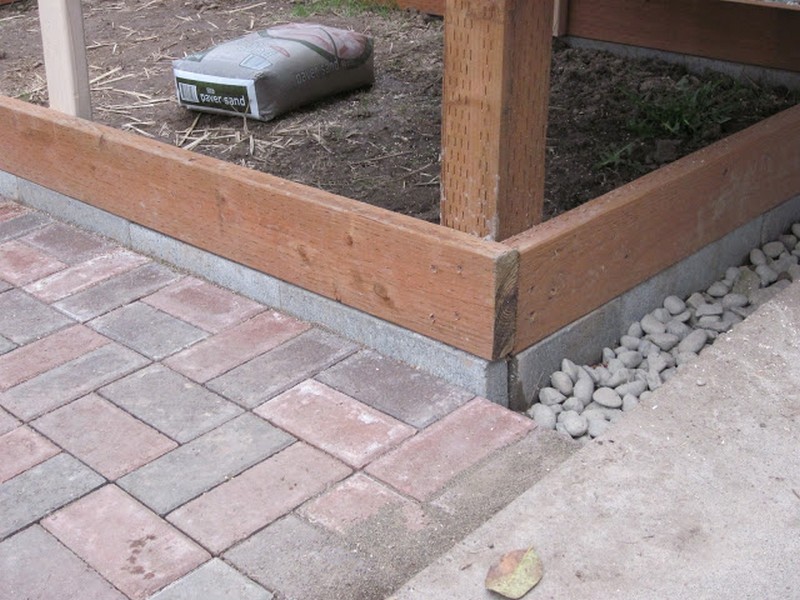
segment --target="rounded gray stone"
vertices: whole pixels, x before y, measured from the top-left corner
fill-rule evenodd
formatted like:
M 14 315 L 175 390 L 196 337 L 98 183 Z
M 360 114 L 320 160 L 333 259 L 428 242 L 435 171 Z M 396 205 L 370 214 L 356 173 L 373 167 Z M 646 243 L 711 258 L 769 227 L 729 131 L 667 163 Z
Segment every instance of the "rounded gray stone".
M 638 350 L 642 338 L 628 335 L 623 335 L 620 340 L 621 345 L 627 350 L 633 351 Z
M 698 318 L 705 316 L 717 316 L 722 314 L 724 310 L 722 304 L 719 302 L 715 302 L 711 303 L 705 303 L 697 307 L 694 315 Z
M 587 432 L 589 423 L 586 418 L 574 411 L 566 411 L 562 414 L 561 423 L 568 434 L 575 438 L 581 437 Z
M 667 333 L 678 337 L 679 340 L 685 338 L 692 331 L 691 327 L 690 327 L 683 322 L 676 320 L 671 320 L 667 325 Z
M 603 435 L 608 429 L 612 424 L 603 418 L 602 420 L 596 419 L 589 420 L 588 427 L 588 433 L 590 437 L 595 438 Z
M 539 400 L 542 404 L 549 405 L 560 404 L 566 400 L 566 396 L 556 389 L 551 387 L 545 387 L 540 389 L 538 394 Z
M 660 373 L 660 376 L 663 382 L 665 383 L 670 379 L 677 374 L 677 367 L 673 367 L 665 370 Z
M 708 340 L 708 334 L 705 330 L 699 329 L 693 331 L 688 335 L 678 344 L 677 348 L 678 356 L 682 353 L 692 353 L 697 354 L 706 344 Z
M 730 289 L 728 285 L 721 281 L 714 282 L 708 289 L 707 292 L 710 296 L 717 298 L 721 298 L 729 293 Z
M 624 413 L 621 409 L 609 409 L 606 413 L 607 418 L 610 423 L 615 423 L 622 418 Z
M 629 350 L 619 354 L 618 359 L 626 368 L 631 369 L 638 367 L 642 362 L 644 358 L 640 352 L 633 350 Z
M 567 374 L 562 371 L 555 371 L 550 377 L 551 386 L 565 396 L 571 396 L 573 389 L 573 380 Z
M 635 396 L 631 394 L 627 394 L 623 397 L 622 408 L 623 412 L 627 412 L 634 409 L 639 403 L 639 399 Z
M 573 395 L 582 402 L 583 406 L 587 405 L 591 402 L 593 393 L 595 389 L 594 381 L 587 377 L 579 378 L 574 387 L 573 391 Z
M 604 407 L 611 408 L 618 408 L 622 406 L 622 397 L 613 389 L 605 387 L 596 390 L 593 394 L 593 401 Z
M 762 248 L 763 253 L 768 257 L 774 259 L 779 257 L 783 253 L 787 250 L 786 246 L 780 241 L 774 241 L 766 243 Z
M 702 293 L 696 292 L 689 297 L 686 301 L 687 306 L 692 309 L 696 309 L 699 306 L 706 303 L 707 301 L 705 297 Z
M 723 309 L 728 310 L 734 308 L 747 306 L 749 303 L 748 297 L 743 294 L 735 293 L 729 293 L 722 298 L 721 302 Z
M 652 314 L 647 314 L 640 322 L 643 331 L 648 334 L 660 333 L 664 333 L 666 330 L 665 324 Z
M 791 232 L 795 237 L 800 238 L 800 222 L 792 224 L 791 228 Z
M 614 391 L 620 396 L 624 398 L 625 395 L 632 395 L 637 397 L 647 389 L 647 384 L 645 380 L 635 380 L 616 387 Z M 616 408 L 615 406 L 610 408 Z
M 625 368 L 621 368 L 614 372 L 609 374 L 609 376 L 600 382 L 604 386 L 611 388 L 614 388 L 631 380 L 632 376 L 629 370 Z
M 796 246 L 798 242 L 798 238 L 794 235 L 789 233 L 779 235 L 779 239 L 783 244 L 787 250 L 791 250 Z
M 682 299 L 675 295 L 671 295 L 664 298 L 663 305 L 666 310 L 668 310 L 671 315 L 676 315 L 682 313 L 686 308 L 686 304 Z
M 746 267 L 740 267 L 740 276 L 734 284 L 731 290 L 734 293 L 739 293 L 749 297 L 754 291 L 758 290 L 761 284 L 761 279 L 754 271 Z
M 579 414 L 583 412 L 584 408 L 583 402 L 577 398 L 573 396 L 568 398 L 561 406 L 564 412 L 569 412 L 571 411 Z
M 649 336 L 651 341 L 663 351 L 669 351 L 680 342 L 680 337 L 672 333 L 665 333 L 658 334 L 653 334 Z M 673 324 L 673 321 L 669 322 Z
M 641 324 L 637 321 L 633 321 L 628 328 L 627 335 L 634 337 L 641 338 L 644 333 L 641 327 Z
M 648 360 L 649 371 L 654 371 L 657 373 L 659 373 L 670 366 L 667 358 L 666 357 L 671 355 L 665 353 L 658 353 L 660 354 L 650 357 Z
M 725 281 L 731 286 L 736 282 L 739 276 L 740 270 L 736 267 L 729 267 L 725 273 Z
M 756 248 L 751 251 L 749 255 L 750 263 L 755 266 L 766 265 L 767 257 L 761 249 Z
M 607 420 L 605 412 L 607 409 L 599 405 L 592 403 L 591 407 L 587 407 L 582 414 L 588 421 L 598 420 L 603 421 Z
M 529 409 L 528 414 L 539 426 L 549 430 L 555 429 L 556 423 L 556 415 L 549 406 L 544 405 L 540 403 L 536 403 Z
M 767 286 L 777 281 L 779 275 L 772 268 L 765 264 L 757 266 L 755 271 L 759 278 L 763 286 Z
M 663 385 L 663 382 L 660 375 L 660 372 L 652 369 L 647 373 L 647 387 L 649 391 L 654 391 Z M 623 410 L 625 410 L 624 399 L 623 397 Z
M 679 352 L 676 357 L 676 364 L 679 366 L 691 363 L 697 358 L 697 354 L 692 352 Z M 662 374 L 662 380 L 664 377 L 663 372 Z
M 652 311 L 652 315 L 661 322 L 665 323 L 672 319 L 672 314 L 668 310 L 664 308 L 657 308 Z
M 607 363 L 611 360 L 617 357 L 614 351 L 610 348 L 605 347 L 607 348 L 603 348 L 602 353 L 602 359 L 603 363 Z
M 569 376 L 573 383 L 577 381 L 579 374 L 580 369 L 575 363 L 568 359 L 564 358 L 561 363 L 561 371 L 565 373 Z

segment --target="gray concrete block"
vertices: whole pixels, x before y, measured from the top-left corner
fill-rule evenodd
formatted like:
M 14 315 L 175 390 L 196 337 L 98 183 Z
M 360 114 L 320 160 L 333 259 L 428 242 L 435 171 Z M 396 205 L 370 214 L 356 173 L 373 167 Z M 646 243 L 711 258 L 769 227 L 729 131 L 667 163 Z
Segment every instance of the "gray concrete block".
M 109 237 L 126 246 L 130 246 L 130 240 L 129 221 L 108 212 L 24 179 L 18 179 L 18 199 L 21 203 L 53 215 L 60 220 L 69 222 Z
M 105 479 L 71 456 L 61 453 L 34 467 L 0 485 L 0 539 L 4 538 L 105 483 Z
M 208 600 L 270 600 L 274 598 L 273 594 L 240 573 L 219 559 L 213 559 L 194 571 L 168 586 L 161 591 L 152 596 L 150 600 L 195 600 L 199 599 Z
M 0 197 L 4 197 L 12 200 L 16 200 L 18 196 L 18 178 L 13 174 L 0 170 Z
M 164 514 L 191 500 L 216 485 L 240 473 L 251 466 L 284 448 L 294 441 L 293 437 L 256 416 L 246 413 L 170 452 L 119 480 L 120 486 L 159 514 Z

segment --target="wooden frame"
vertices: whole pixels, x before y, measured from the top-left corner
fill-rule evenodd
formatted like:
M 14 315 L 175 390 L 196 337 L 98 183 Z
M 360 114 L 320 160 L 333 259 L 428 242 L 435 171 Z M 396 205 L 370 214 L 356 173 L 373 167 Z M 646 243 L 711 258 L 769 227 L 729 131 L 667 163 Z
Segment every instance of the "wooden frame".
M 264 272 L 488 360 L 497 360 L 522 350 L 783 201 L 800 193 L 800 107 L 795 107 L 556 218 L 514 236 L 502 243 L 489 241 L 193 153 L 172 146 L 0 96 L 1 169 L 209 251 Z M 568 23 L 580 18 L 580 0 L 570 0 Z M 728 5 L 749 4 L 716 1 Z

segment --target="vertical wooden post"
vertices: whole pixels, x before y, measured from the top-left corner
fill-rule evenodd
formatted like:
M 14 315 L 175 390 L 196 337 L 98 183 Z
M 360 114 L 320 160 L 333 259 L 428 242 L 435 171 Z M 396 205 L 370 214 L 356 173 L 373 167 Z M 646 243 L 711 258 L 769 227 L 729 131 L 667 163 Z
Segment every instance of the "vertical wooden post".
M 441 220 L 444 225 L 488 239 L 501 240 L 528 229 L 541 220 L 544 184 L 545 142 L 554 0 L 448 0 L 446 6 L 444 59 Z
M 50 107 L 65 113 L 91 120 L 91 108 L 88 73 L 83 28 L 83 21 L 80 0 L 38 0 L 39 12 Z
M 569 0 L 554 0 L 555 4 L 554 9 L 553 32 L 553 37 L 560 37 L 566 35 L 568 30 L 568 18 Z

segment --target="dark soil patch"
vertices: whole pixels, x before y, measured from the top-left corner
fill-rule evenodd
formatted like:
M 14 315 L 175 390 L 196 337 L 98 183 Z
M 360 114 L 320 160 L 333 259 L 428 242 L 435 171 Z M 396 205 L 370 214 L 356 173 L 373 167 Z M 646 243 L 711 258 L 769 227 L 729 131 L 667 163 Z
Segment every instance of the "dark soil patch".
M 438 220 L 443 22 L 439 19 L 400 11 L 369 11 L 350 15 L 336 9 L 301 17 L 307 0 L 228 1 L 216 0 L 83 0 L 95 120 L 259 170 L 430 221 Z M 697 77 L 676 66 L 651 60 L 634 61 L 595 51 L 571 49 L 558 41 L 554 42 L 547 152 L 545 218 L 561 213 L 675 159 L 797 103 L 798 95 L 783 89 L 764 89 L 718 76 Z M 190 112 L 176 105 L 170 60 L 279 22 L 311 21 L 362 31 L 375 37 L 377 81 L 372 88 L 342 95 L 266 123 Z M 23 0 L 0 8 L 0 93 L 39 103 L 47 102 L 35 1 Z

